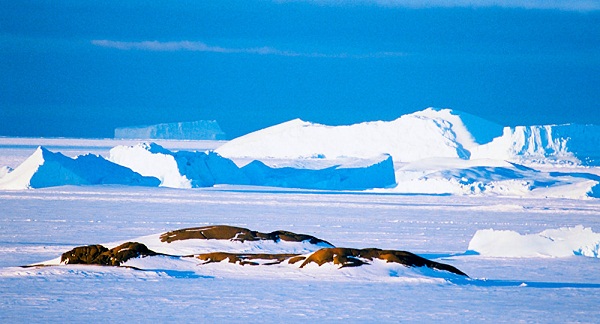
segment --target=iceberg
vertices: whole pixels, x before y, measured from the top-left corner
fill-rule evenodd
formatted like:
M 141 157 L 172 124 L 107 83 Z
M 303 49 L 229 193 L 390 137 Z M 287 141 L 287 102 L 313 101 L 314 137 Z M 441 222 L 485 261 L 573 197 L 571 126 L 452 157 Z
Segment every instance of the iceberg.
M 260 161 L 256 160 L 241 168 L 245 175 L 249 178 L 251 185 L 293 188 L 333 190 L 363 190 L 377 188 L 385 188 L 395 185 L 395 178 L 392 158 L 388 154 L 375 159 L 365 160 L 363 164 L 350 166 L 346 165 L 336 165 L 321 169 L 304 169 L 289 167 L 271 167 Z
M 556 125 L 505 127 L 469 114 L 454 110 L 428 108 L 388 122 L 380 121 L 343 126 L 330 126 L 311 123 L 297 119 L 257 131 L 230 141 L 216 149 L 218 153 L 239 163 L 251 159 L 265 161 L 284 159 L 300 161 L 307 160 L 333 160 L 343 158 L 363 159 L 388 153 L 394 161 L 396 185 L 386 191 L 411 194 L 499 195 L 566 198 L 579 199 L 600 198 L 600 172 L 595 168 L 600 162 L 600 127 L 593 125 Z
M 133 170 L 141 174 L 158 178 L 161 182 L 161 187 L 186 188 L 208 187 L 219 184 L 267 186 L 306 189 L 339 190 L 360 190 L 389 187 L 395 184 L 395 179 L 392 159 L 388 154 L 376 158 L 361 160 L 352 159 L 348 161 L 339 160 L 327 161 L 327 167 L 313 163 L 307 163 L 302 166 L 288 166 L 280 167 L 269 165 L 257 160 L 251 162 L 240 168 L 231 160 L 223 157 L 214 152 L 196 152 L 184 151 L 172 152 L 155 143 L 141 143 L 134 146 L 119 146 L 110 150 L 109 160 Z
M 379 121 L 343 126 L 330 126 L 307 122 L 297 119 L 270 127 L 234 139 L 215 149 L 221 156 L 232 158 L 252 158 L 257 159 L 270 158 L 287 159 L 308 158 L 317 156 L 327 158 L 347 157 L 368 158 L 382 154 L 390 154 L 395 163 L 409 163 L 425 159 L 438 158 L 469 160 L 488 159 L 509 161 L 523 164 L 534 163 L 600 166 L 600 126 L 575 124 L 505 127 L 475 116 L 457 110 L 428 108 L 388 122 Z
M 402 116 L 394 121 L 376 121 L 344 126 L 329 126 L 307 122 L 297 119 L 257 131 L 232 140 L 217 148 L 216 152 L 226 157 L 249 157 L 259 159 L 264 157 L 285 159 L 294 158 L 308 158 L 318 156 L 328 158 L 348 157 L 369 158 L 383 154 L 390 154 L 395 162 L 410 162 L 432 157 L 458 158 L 468 160 L 471 154 L 470 150 L 486 140 L 501 135 L 502 127 L 474 116 L 446 109 L 440 110 L 430 109 Z M 461 116 L 467 116 L 468 123 L 464 122 Z
M 90 154 L 79 156 L 74 159 L 59 153 L 50 152 L 43 147 L 39 147 L 26 161 L 0 179 L 0 189 L 17 189 L 40 188 L 68 185 L 87 185 L 110 184 L 141 186 L 158 186 L 159 180 L 152 177 L 145 177 L 129 169 L 111 162 L 99 156 Z
M 110 150 L 109 160 L 115 163 L 131 169 L 141 174 L 158 178 L 161 182 L 160 186 L 176 188 L 187 188 L 208 187 L 218 184 L 245 184 L 249 182 L 243 172 L 230 160 L 222 157 L 218 154 L 210 151 L 206 152 L 194 152 L 186 151 L 172 152 L 155 143 L 140 143 L 134 146 L 117 146 Z
M 562 125 L 527 126 L 505 127 L 502 135 L 485 144 L 473 149 L 472 158 L 490 158 L 526 162 L 549 163 L 564 163 L 589 166 L 600 166 L 600 126 L 595 125 L 566 124 Z
M 146 126 L 136 126 L 116 128 L 114 132 L 114 137 L 120 139 L 166 139 L 189 140 L 226 140 L 226 135 L 215 120 L 201 120 L 199 121 L 171 123 L 164 123 Z
M 369 190 L 408 194 L 495 195 L 544 198 L 548 197 L 577 199 L 600 198 L 600 125 L 557 125 L 503 127 L 475 116 L 454 110 L 428 108 L 388 122 L 378 121 L 342 126 L 330 126 L 312 123 L 296 119 L 236 138 L 212 151 L 171 151 L 151 142 L 130 146 L 118 146 L 111 149 L 108 160 L 141 175 L 158 179 L 160 186 L 176 188 L 195 188 L 219 185 L 244 185 L 323 190 Z M 51 183 L 48 170 L 44 181 L 32 179 L 34 172 L 19 178 L 23 170 L 36 170 L 41 163 L 32 157 L 31 167 L 5 168 L 0 169 L 0 188 L 24 188 L 49 185 L 103 183 L 111 179 L 104 168 L 79 170 L 65 156 L 61 163 L 69 168 L 55 168 L 55 178 L 64 179 Z M 91 172 L 98 172 L 101 179 L 93 179 Z M 91 157 L 80 157 L 74 160 L 91 160 Z M 51 152 L 43 151 L 38 154 L 50 156 Z M 17 178 L 22 179 L 23 183 L 15 184 Z M 68 175 L 62 173 L 76 169 Z

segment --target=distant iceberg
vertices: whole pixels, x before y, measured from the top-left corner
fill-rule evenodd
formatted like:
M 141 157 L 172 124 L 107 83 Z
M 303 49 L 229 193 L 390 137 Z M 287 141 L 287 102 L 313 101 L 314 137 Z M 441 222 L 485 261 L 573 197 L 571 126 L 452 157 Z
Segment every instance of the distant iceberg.
M 566 124 L 562 125 L 520 126 L 512 127 L 504 127 L 503 135 L 494 139 L 490 142 L 480 146 L 472 151 L 472 158 L 490 158 L 517 161 L 515 162 L 558 163 L 580 164 L 587 166 L 600 166 L 600 125 Z
M 226 157 L 250 157 L 259 159 L 266 157 L 283 159 L 304 158 L 319 156 L 330 159 L 341 157 L 369 158 L 383 154 L 390 154 L 395 162 L 410 162 L 432 157 L 470 159 L 470 150 L 502 134 L 502 126 L 465 113 L 460 113 L 447 109 L 438 110 L 430 108 L 404 116 L 392 121 L 379 121 L 341 126 L 331 126 L 307 122 L 297 119 L 263 129 L 229 141 L 215 151 Z
M 241 185 L 330 190 L 367 190 L 397 194 L 494 195 L 543 198 L 548 197 L 578 199 L 600 198 L 600 126 L 575 124 L 505 127 L 469 114 L 449 109 L 428 108 L 390 121 L 379 121 L 341 126 L 328 126 L 295 119 L 248 134 L 227 142 L 212 152 L 170 151 L 152 142 L 112 148 L 107 161 L 99 157 L 84 156 L 72 159 L 42 149 L 15 170 L 0 168 L 0 188 L 37 188 L 51 185 L 112 183 L 140 185 L 148 184 L 125 171 L 154 179 L 156 186 L 179 188 L 195 188 L 219 185 Z M 144 134 L 128 133 L 133 137 L 147 137 L 179 133 L 184 138 L 191 138 L 187 128 L 206 130 L 211 125 L 220 132 L 216 121 L 194 128 L 192 123 L 164 124 L 143 128 Z
M 109 159 L 113 162 L 131 169 L 143 175 L 158 178 L 161 182 L 160 186 L 176 188 L 189 188 L 208 187 L 220 184 L 266 186 L 306 189 L 339 190 L 360 190 L 389 187 L 395 184 L 393 163 L 390 155 L 383 155 L 379 157 L 367 160 L 342 160 L 328 161 L 326 166 L 309 163 L 303 166 L 269 166 L 262 162 L 255 160 L 240 168 L 231 160 L 223 157 L 214 152 L 194 152 L 186 151 L 172 152 L 155 143 L 141 143 L 134 146 L 118 146 L 110 150 L 110 155 Z
M 186 151 L 172 152 L 155 143 L 140 143 L 134 146 L 117 146 L 110 150 L 109 160 L 115 163 L 131 169 L 143 175 L 157 178 L 161 181 L 160 186 L 176 188 L 187 188 L 208 187 L 218 184 L 248 184 L 249 180 L 231 160 L 222 157 L 216 153 L 210 151 L 206 152 L 194 152 Z
M 234 158 L 244 157 L 257 159 L 266 158 L 292 159 L 319 156 L 327 158 L 346 157 L 368 158 L 382 154 L 390 154 L 395 162 L 411 162 L 433 158 L 456 158 L 464 160 L 486 159 L 503 160 L 519 163 L 565 164 L 591 166 L 600 166 L 600 126 L 574 124 L 506 127 L 466 113 L 449 109 L 426 108 L 427 109 L 402 116 L 396 120 L 368 122 L 344 126 L 330 126 L 307 122 L 297 119 L 260 130 L 229 141 L 215 150 L 224 157 Z
M 116 128 L 114 132 L 114 137 L 118 139 L 162 139 L 185 140 L 226 140 L 226 135 L 215 120 L 199 120 L 201 121 L 171 123 L 167 123 L 145 126 L 136 126 Z
M 600 164 L 600 126 L 578 124 L 506 127 L 463 112 L 447 109 L 428 108 L 401 117 L 392 121 L 379 121 L 341 126 L 331 126 L 312 123 L 296 119 L 257 131 L 229 141 L 214 151 L 239 163 L 250 159 L 265 162 L 283 160 L 301 161 L 332 160 L 343 158 L 365 159 L 388 153 L 393 159 L 396 183 L 395 187 L 385 189 L 386 192 L 414 194 L 493 195 L 571 198 L 575 199 L 600 198 L 600 176 L 596 167 Z
M 31 156 L 20 165 L 0 179 L 0 189 L 7 189 L 12 190 L 70 185 L 88 185 L 113 184 L 135 186 L 157 186 L 161 182 L 153 177 L 144 177 L 128 168 L 112 163 L 101 157 L 90 154 L 79 156 L 73 159 L 62 154 L 49 151 L 40 146 Z
M 240 168 L 232 160 L 225 158 L 214 152 L 170 151 L 154 143 L 141 143 L 134 146 L 118 146 L 111 149 L 109 160 L 91 154 L 83 155 L 73 158 L 39 147 L 33 154 L 14 170 L 3 169 L 4 174 L 0 179 L 0 189 L 13 190 L 42 188 L 67 185 L 88 185 L 115 184 L 119 185 L 182 188 L 211 187 L 215 185 L 243 185 L 266 186 L 305 189 L 338 190 L 361 190 L 390 187 L 395 184 L 393 163 L 389 154 L 368 160 L 343 160 L 329 161 L 327 167 L 315 164 L 280 167 L 270 166 L 258 161 L 254 161 Z
M 367 160 L 361 160 L 362 163 L 351 165 L 337 164 L 326 168 L 314 169 L 287 167 L 275 167 L 269 166 L 260 161 L 256 160 L 241 168 L 244 173 L 250 180 L 250 184 L 262 186 L 330 190 L 362 190 L 376 188 L 385 188 L 395 185 L 395 179 L 393 163 L 391 156 L 387 155 L 383 155 L 379 157 Z

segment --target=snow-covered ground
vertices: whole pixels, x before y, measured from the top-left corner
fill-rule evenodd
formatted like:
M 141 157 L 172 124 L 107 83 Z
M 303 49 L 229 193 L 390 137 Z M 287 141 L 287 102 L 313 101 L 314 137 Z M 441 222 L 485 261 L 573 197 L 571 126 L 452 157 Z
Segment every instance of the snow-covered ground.
M 582 225 L 600 233 L 600 204 L 597 200 L 527 199 L 509 198 L 394 195 L 257 189 L 250 187 L 222 187 L 187 190 L 160 188 L 96 186 L 92 187 L 63 187 L 24 191 L 0 192 L 0 313 L 3 321 L 82 321 L 99 319 L 121 321 L 175 320 L 234 321 L 241 319 L 268 321 L 334 320 L 341 319 L 396 322 L 400 320 L 421 321 L 536 321 L 557 322 L 572 321 L 597 322 L 600 317 L 600 280 L 597 274 L 600 259 L 576 255 L 557 257 L 491 257 L 465 253 L 474 234 L 482 229 L 511 230 L 523 234 L 536 234 L 545 230 Z M 251 267 L 226 264 L 184 271 L 164 261 L 153 272 L 94 266 L 68 266 L 37 268 L 16 267 L 52 259 L 76 246 L 123 241 L 176 229 L 213 224 L 228 224 L 267 232 L 283 229 L 323 238 L 336 245 L 360 248 L 371 247 L 407 250 L 436 261 L 450 264 L 467 273 L 472 279 L 443 280 L 416 275 L 409 271 L 385 276 L 357 271 L 316 273 L 312 272 L 280 274 Z

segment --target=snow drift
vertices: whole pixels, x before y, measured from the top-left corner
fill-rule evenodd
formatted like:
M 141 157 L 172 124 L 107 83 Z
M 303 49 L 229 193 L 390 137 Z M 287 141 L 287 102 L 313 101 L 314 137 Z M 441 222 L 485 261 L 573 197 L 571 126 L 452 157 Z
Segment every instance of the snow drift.
M 218 123 L 214 120 L 200 120 L 202 121 L 171 123 L 164 123 L 155 125 L 143 126 L 136 126 L 116 128 L 114 132 L 114 137 L 121 139 L 166 139 L 189 140 L 223 140 L 226 138 L 225 134 L 221 129 Z
M 67 185 L 84 185 L 113 184 L 143 186 L 157 186 L 160 181 L 155 178 L 142 176 L 125 167 L 110 162 L 99 156 L 90 154 L 81 156 L 74 159 L 67 157 L 60 153 L 53 153 L 40 146 L 30 157 L 14 170 L 0 179 L 0 189 L 16 189 L 39 188 Z
M 489 229 L 477 231 L 471 240 L 468 249 L 485 256 L 496 257 L 564 257 L 576 255 L 598 258 L 600 247 L 600 233 L 593 232 L 591 228 L 586 228 L 581 225 L 573 227 L 546 230 L 540 233 L 523 235 L 513 231 L 505 230 L 497 230 Z

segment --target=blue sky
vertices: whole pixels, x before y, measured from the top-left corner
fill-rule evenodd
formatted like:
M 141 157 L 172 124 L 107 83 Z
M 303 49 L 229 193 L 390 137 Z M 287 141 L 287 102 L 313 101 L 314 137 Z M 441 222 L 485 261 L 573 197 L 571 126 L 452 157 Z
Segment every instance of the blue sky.
M 336 125 L 372 120 L 391 120 L 405 114 L 431 106 L 465 111 L 505 125 L 522 125 L 575 122 L 600 124 L 600 1 L 452 1 L 380 0 L 348 1 L 190 1 L 21 1 L 0 3 L 0 136 L 20 136 L 111 137 L 114 127 L 216 118 L 230 138 L 294 118 Z

